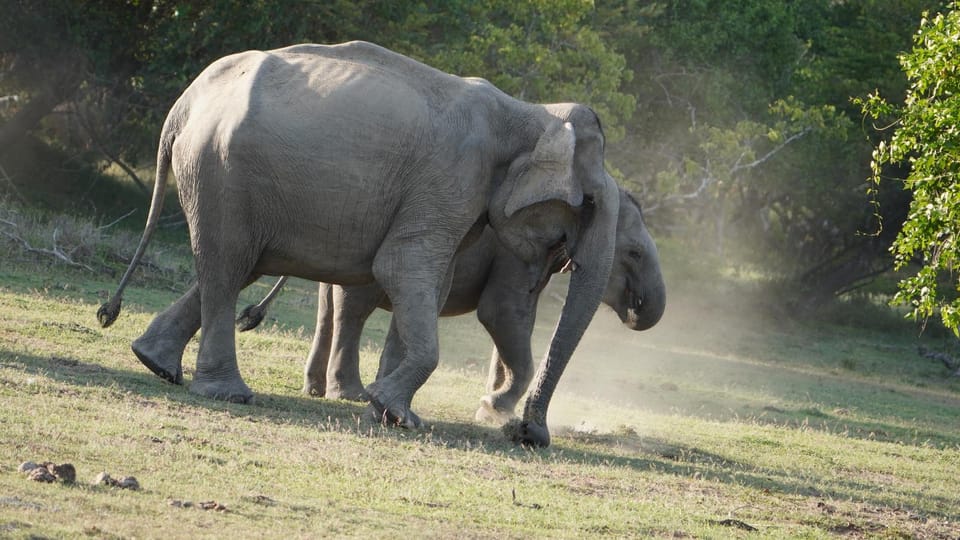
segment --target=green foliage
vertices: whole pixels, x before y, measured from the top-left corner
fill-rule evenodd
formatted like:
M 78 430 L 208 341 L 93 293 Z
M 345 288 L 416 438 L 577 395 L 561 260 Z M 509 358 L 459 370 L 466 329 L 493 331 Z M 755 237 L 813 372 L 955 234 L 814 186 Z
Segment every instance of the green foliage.
M 598 32 L 587 24 L 593 9 L 593 2 L 582 0 L 523 2 L 504 0 L 488 0 L 484 2 L 469 2 L 465 13 L 447 12 L 446 16 L 469 22 L 460 24 L 462 43 L 429 56 L 435 66 L 455 73 L 483 76 L 504 91 L 521 99 L 534 102 L 575 101 L 591 104 L 604 120 L 607 136 L 614 140 L 622 136 L 624 121 L 630 118 L 635 104 L 633 96 L 620 91 L 620 84 L 631 76 L 623 57 L 604 43 Z
M 27 98 L 71 62 L 77 64 L 82 85 L 71 97 L 77 113 L 86 116 L 84 144 L 94 140 L 110 160 L 123 160 L 135 164 L 153 158 L 155 139 L 167 110 L 177 96 L 206 65 L 224 55 L 250 49 L 271 49 L 302 42 L 331 43 L 363 38 L 413 56 L 450 72 L 488 78 L 507 92 L 529 101 L 582 101 L 593 105 L 604 119 L 611 136 L 616 138 L 633 109 L 633 96 L 619 92 L 620 81 L 630 78 L 622 56 L 608 47 L 588 23 L 594 4 L 583 0 L 559 2 L 511 2 L 500 0 L 477 2 L 385 2 L 374 1 L 291 2 L 222 0 L 127 2 L 47 0 L 39 3 L 18 1 L 8 22 L 10 33 L 0 38 L 1 58 L 20 67 L 28 63 L 36 69 L 14 72 L 0 81 L 0 89 Z
M 879 185 L 887 165 L 908 163 L 911 169 L 903 185 L 914 194 L 908 216 L 891 249 L 899 269 L 919 260 L 922 265 L 914 275 L 903 280 L 894 301 L 911 306 L 913 317 L 923 320 L 938 314 L 944 324 L 960 336 L 960 301 L 954 293 L 941 290 L 943 276 L 949 273 L 954 290 L 960 290 L 955 273 L 960 254 L 957 238 L 960 233 L 960 186 L 957 182 L 960 166 L 960 69 L 956 61 L 960 53 L 960 10 L 957 3 L 951 3 L 947 12 L 924 18 L 914 38 L 915 48 L 900 56 L 901 65 L 910 83 L 902 106 L 892 104 L 875 92 L 861 102 L 865 113 L 876 119 L 896 118 L 894 132 L 888 141 L 881 141 L 873 152 L 873 181 Z
M 716 268 L 744 267 L 778 280 L 792 281 L 795 300 L 817 304 L 862 285 L 891 265 L 883 245 L 894 237 L 889 231 L 876 236 L 861 234 L 875 229 L 874 213 L 881 212 L 896 219 L 907 203 L 900 191 L 882 185 L 874 209 L 862 190 L 868 172 L 870 145 L 863 137 L 859 114 L 848 100 L 866 93 L 876 81 L 892 89 L 906 85 L 895 58 L 906 45 L 923 8 L 938 2 L 880 0 L 863 2 L 753 2 L 749 6 L 728 2 L 705 0 L 695 2 L 663 2 L 649 21 L 650 31 L 627 58 L 635 77 L 623 87 L 638 99 L 637 121 L 628 127 L 626 141 L 611 147 L 611 157 L 627 186 L 640 193 L 655 231 L 672 231 Z
M 12 1 L 9 17 L 0 18 L 0 94 L 18 95 L 20 104 L 0 111 L 0 141 L 11 120 L 47 95 L 48 117 L 32 134 L 82 161 L 99 166 L 109 163 L 150 168 L 162 119 L 179 93 L 210 61 L 227 54 L 252 48 L 269 49 L 299 42 L 373 41 L 452 73 L 486 78 L 509 93 L 532 102 L 581 101 L 598 111 L 608 137 L 608 165 L 613 174 L 642 200 L 656 235 L 672 234 L 715 267 L 745 266 L 779 280 L 792 280 L 799 296 L 825 298 L 855 287 L 890 265 L 886 248 L 907 212 L 908 197 L 890 181 L 876 186 L 875 207 L 864 195 L 871 145 L 863 136 L 859 112 L 849 99 L 877 88 L 882 95 L 903 93 L 907 83 L 895 57 L 906 48 L 922 11 L 943 5 L 937 0 L 865 0 L 861 2 L 762 0 L 746 4 L 719 0 L 608 1 L 412 0 L 253 1 L 227 0 L 25 1 Z M 859 234 L 876 230 L 876 213 L 887 216 L 887 227 L 876 235 Z M 10 146 L 0 146 L 0 163 L 12 162 Z

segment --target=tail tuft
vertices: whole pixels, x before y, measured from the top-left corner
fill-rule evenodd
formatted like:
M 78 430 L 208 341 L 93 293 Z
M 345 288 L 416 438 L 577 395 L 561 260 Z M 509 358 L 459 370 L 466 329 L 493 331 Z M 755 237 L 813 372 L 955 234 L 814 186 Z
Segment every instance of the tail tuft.
M 265 316 L 265 309 L 261 308 L 261 306 L 256 304 L 252 304 L 245 307 L 236 320 L 236 327 L 241 332 L 249 331 L 257 327 L 263 320 Z
M 118 297 L 108 302 L 101 305 L 97 312 L 97 317 L 102 328 L 106 328 L 113 324 L 118 317 L 121 309 L 122 299 Z

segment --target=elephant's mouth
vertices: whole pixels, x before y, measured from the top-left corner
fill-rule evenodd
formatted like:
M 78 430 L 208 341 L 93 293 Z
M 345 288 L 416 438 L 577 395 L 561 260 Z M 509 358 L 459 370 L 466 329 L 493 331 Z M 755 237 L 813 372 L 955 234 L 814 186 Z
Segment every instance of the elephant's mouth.
M 643 330 L 647 327 L 642 323 L 643 318 L 642 314 L 643 300 L 639 295 L 630 294 L 629 296 L 630 300 L 625 311 L 625 317 L 621 317 L 624 325 L 633 330 Z
M 623 324 L 628 328 L 635 331 L 639 331 L 646 330 L 652 327 L 659 321 L 662 310 L 658 310 L 656 299 L 647 299 L 643 295 L 633 291 L 628 285 L 624 296 L 625 302 L 621 305 L 623 310 L 617 310 Z

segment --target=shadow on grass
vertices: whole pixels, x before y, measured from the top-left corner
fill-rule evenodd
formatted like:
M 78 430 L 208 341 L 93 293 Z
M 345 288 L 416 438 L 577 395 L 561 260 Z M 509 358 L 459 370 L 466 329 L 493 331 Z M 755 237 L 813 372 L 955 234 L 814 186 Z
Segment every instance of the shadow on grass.
M 569 460 L 592 464 L 627 467 L 652 471 L 678 477 L 693 478 L 752 488 L 767 492 L 817 498 L 825 500 L 853 500 L 881 509 L 910 510 L 920 515 L 932 514 L 955 521 L 960 518 L 956 498 L 932 495 L 919 483 L 906 482 L 903 487 L 887 486 L 880 490 L 876 480 L 866 475 L 861 479 L 844 478 L 834 466 L 826 464 L 818 472 L 809 468 L 773 468 L 742 462 L 692 446 L 680 444 L 664 439 L 645 436 L 630 432 L 612 434 L 572 433 L 560 441 L 561 446 L 570 443 L 571 447 L 563 449 L 563 457 Z M 586 447 L 611 447 L 609 454 Z M 919 505 L 912 508 L 904 507 L 904 501 L 916 501 Z
M 602 434 L 575 432 L 555 432 L 554 444 L 550 449 L 534 450 L 518 447 L 507 441 L 500 429 L 467 422 L 430 421 L 424 430 L 412 431 L 381 426 L 370 417 L 365 404 L 271 393 L 258 393 L 254 405 L 239 405 L 216 401 L 192 394 L 187 387 L 166 382 L 147 371 L 116 369 L 61 356 L 38 356 L 0 349 L 0 364 L 33 375 L 46 377 L 63 384 L 81 387 L 98 386 L 149 398 L 162 398 L 185 405 L 226 413 L 238 418 L 304 426 L 363 437 L 413 441 L 456 451 L 482 452 L 520 461 L 549 462 L 555 460 L 592 465 L 628 468 L 686 478 L 708 480 L 766 491 L 828 499 L 851 499 L 882 507 L 901 504 L 903 500 L 923 501 L 923 507 L 914 509 L 921 513 L 934 513 L 950 519 L 959 519 L 956 501 L 922 492 L 922 485 L 887 497 L 883 490 L 869 489 L 869 478 L 861 482 L 837 477 L 826 466 L 822 474 L 805 473 L 797 477 L 795 471 L 772 469 L 741 462 L 694 447 L 639 435 L 628 429 L 621 433 Z
M 717 356 L 699 352 L 647 349 L 652 357 L 637 365 L 647 378 L 623 376 L 624 368 L 585 376 L 569 381 L 587 389 L 584 395 L 613 396 L 617 405 L 668 415 L 678 415 L 715 422 L 745 423 L 807 429 L 864 440 L 892 442 L 920 447 L 954 448 L 960 445 L 960 434 L 955 420 L 960 411 L 960 397 L 951 390 L 950 382 L 937 381 L 929 387 L 901 383 L 894 371 L 870 375 L 825 367 L 804 369 L 788 364 L 764 364 L 735 357 Z

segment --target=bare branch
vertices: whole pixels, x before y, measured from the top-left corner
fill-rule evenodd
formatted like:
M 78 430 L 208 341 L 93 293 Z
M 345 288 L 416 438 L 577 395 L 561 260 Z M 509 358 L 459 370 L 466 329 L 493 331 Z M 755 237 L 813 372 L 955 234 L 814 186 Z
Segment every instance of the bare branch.
M 737 164 L 730 169 L 731 176 L 739 171 L 753 168 L 763 164 L 784 148 L 793 142 L 801 138 L 812 131 L 812 128 L 808 127 L 790 136 L 777 146 L 769 151 L 763 156 L 745 165 L 741 165 Z
M 17 234 L 10 233 L 5 231 L 2 232 L 3 235 L 10 239 L 20 243 L 25 250 L 29 252 L 53 256 L 71 266 L 82 268 L 94 273 L 94 269 L 85 264 L 79 263 L 73 260 L 56 245 L 56 237 L 60 229 L 56 228 L 53 234 L 53 249 L 37 248 L 32 246 L 28 241 Z M 11 222 L 5 222 L 7 225 Z M 17 224 L 11 224 L 15 227 Z
M 118 218 L 112 222 L 104 226 L 98 227 L 98 230 L 104 230 L 109 228 L 113 226 L 135 213 L 138 210 L 134 209 L 126 214 Z
M 715 182 L 715 178 L 706 174 L 701 179 L 701 183 L 694 191 L 687 193 L 671 195 L 661 198 L 659 202 L 655 204 L 644 206 L 644 213 L 651 213 L 655 211 L 660 207 L 669 204 L 683 201 L 700 197 L 709 186 Z
M 113 163 L 117 164 L 133 181 L 144 194 L 150 196 L 150 191 L 146 185 L 131 167 L 121 160 L 119 156 L 115 155 L 107 149 L 98 136 L 94 127 L 87 117 L 79 112 L 76 107 L 72 107 L 74 115 L 79 119 L 81 124 L 95 146 L 103 155 Z
M 21 203 L 25 204 L 28 202 L 19 191 L 14 183 L 12 178 L 8 174 L 1 164 L 0 167 L 0 174 L 3 178 L 9 185 L 13 194 Z

